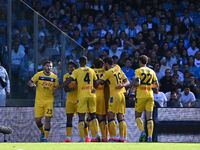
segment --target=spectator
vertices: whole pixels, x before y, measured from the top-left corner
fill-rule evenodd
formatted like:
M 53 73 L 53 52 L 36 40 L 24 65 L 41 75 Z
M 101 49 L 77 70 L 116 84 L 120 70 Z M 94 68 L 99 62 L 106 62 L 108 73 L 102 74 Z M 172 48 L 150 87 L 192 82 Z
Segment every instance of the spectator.
M 135 73 L 133 69 L 130 67 L 132 66 L 131 59 L 127 58 L 129 59 L 126 59 L 125 64 L 125 66 L 121 68 L 122 70 L 123 71 L 130 82 L 131 83 L 132 83 L 132 79 L 135 77 Z
M 165 54 L 166 58 L 166 62 L 167 60 L 166 65 L 171 68 L 173 68 L 171 67 L 175 64 L 177 64 L 177 62 L 176 58 L 172 57 L 172 52 L 171 51 L 167 51 Z
M 188 58 L 188 62 L 189 70 L 192 74 L 194 74 L 197 79 L 199 77 L 197 76 L 199 73 L 199 68 L 194 65 L 194 57 L 193 56 L 189 56 Z
M 160 84 L 161 84 L 160 87 L 160 91 L 164 92 L 165 93 L 169 91 L 170 91 L 171 87 L 170 86 L 172 81 L 171 70 L 170 69 L 166 69 L 165 71 L 165 75 L 162 79 L 161 77 Z
M 195 55 L 194 64 L 196 67 L 200 68 L 200 51 L 197 51 Z
M 183 106 L 179 100 L 178 97 L 177 93 L 174 91 L 172 92 L 171 93 L 170 99 L 167 103 L 167 107 L 170 108 L 178 108 L 183 107 Z
M 179 83 L 183 84 L 184 78 L 183 73 L 179 71 L 179 67 L 178 64 L 173 64 L 172 71 L 172 76 L 174 74 L 178 74 L 178 78 L 179 76 L 178 81 Z
M 115 57 L 116 55 L 119 59 L 122 53 L 122 51 L 117 49 L 117 43 L 115 42 L 114 41 L 111 45 L 111 50 L 109 52 L 109 57 L 111 57 L 115 55 Z
M 193 93 L 192 91 L 191 93 L 189 86 L 185 86 L 184 89 L 183 93 L 182 91 L 181 93 L 181 97 L 179 99 L 180 102 L 182 103 L 183 107 L 188 107 L 186 108 L 193 107 L 195 106 L 195 103 L 196 99 Z
M 200 48 L 196 47 L 196 40 L 192 40 L 191 42 L 191 46 L 187 49 L 187 52 L 188 56 L 195 56 L 195 53 L 200 50 L 198 49 Z
M 10 95 L 10 83 L 7 71 L 6 70 L 1 64 L 1 58 L 0 61 L 0 106 L 5 106 L 6 104 L 6 97 Z
M 167 99 L 164 93 L 159 91 L 159 89 L 158 88 L 154 88 L 153 90 L 154 94 L 154 101 L 158 103 L 157 107 L 167 107 Z
M 126 52 L 122 52 L 119 59 L 118 64 L 120 67 L 123 67 L 125 64 L 127 57 L 128 59 L 128 54 Z
M 128 38 L 136 38 L 137 36 L 137 30 L 136 30 L 134 21 L 130 21 L 129 26 L 125 29 L 125 33 L 128 35 Z
M 158 62 L 157 61 L 154 65 L 154 70 L 159 81 L 160 81 L 161 78 L 165 76 L 164 72 L 161 71 L 160 67 L 160 63 Z
M 167 66 L 167 64 L 166 57 L 162 57 L 162 59 L 160 61 L 161 64 L 160 69 L 161 72 L 165 72 L 166 69 L 170 69 L 171 68 Z
M 11 57 L 12 61 L 11 65 L 12 69 L 12 74 L 16 77 L 18 78 L 20 67 L 21 62 L 23 57 L 24 57 L 25 53 L 25 51 L 24 53 L 25 49 L 23 45 L 20 45 L 19 41 L 14 41 L 13 44 L 13 49 L 11 53 L 12 59 Z
M 171 82 L 169 86 L 169 87 L 173 89 L 178 89 L 178 93 L 176 94 L 179 94 L 183 87 L 183 84 L 178 82 L 179 76 L 178 74 L 174 74 L 173 73 Z
M 181 56 L 179 64 L 182 66 L 183 66 L 188 63 L 188 59 L 187 50 L 186 49 L 182 49 L 184 50 L 180 53 L 181 55 Z
M 188 87 L 189 87 L 191 92 L 193 92 L 196 98 L 200 98 L 200 86 L 196 80 L 195 82 L 195 78 L 193 74 L 190 74 L 189 78 L 188 79 Z

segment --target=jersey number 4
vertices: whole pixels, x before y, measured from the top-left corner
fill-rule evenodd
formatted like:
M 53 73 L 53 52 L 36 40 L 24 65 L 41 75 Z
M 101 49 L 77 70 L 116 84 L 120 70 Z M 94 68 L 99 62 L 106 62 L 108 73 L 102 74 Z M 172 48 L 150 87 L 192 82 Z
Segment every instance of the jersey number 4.
M 86 73 L 85 77 L 84 78 L 84 82 L 87 82 L 89 85 L 90 83 L 89 73 Z
M 145 73 L 141 73 L 142 79 L 141 80 L 141 84 L 144 85 L 151 85 L 151 83 L 152 75 L 150 73 L 146 74 Z

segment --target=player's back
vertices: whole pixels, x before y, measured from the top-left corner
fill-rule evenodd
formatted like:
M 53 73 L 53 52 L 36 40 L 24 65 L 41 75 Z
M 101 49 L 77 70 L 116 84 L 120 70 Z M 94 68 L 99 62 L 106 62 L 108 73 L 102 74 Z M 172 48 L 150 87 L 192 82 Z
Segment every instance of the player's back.
M 106 71 L 104 76 L 103 79 L 104 80 L 108 80 L 109 86 L 110 94 L 112 97 L 115 93 L 119 92 L 122 92 L 122 89 L 116 89 L 117 85 L 120 83 L 122 83 L 122 76 L 120 68 L 116 67 L 114 67 Z
M 136 98 L 153 98 L 153 91 L 151 85 L 154 81 L 157 81 L 157 78 L 155 72 L 151 69 L 147 67 L 141 67 L 137 69 L 136 68 L 135 73 L 136 74 L 135 78 L 140 78 L 140 84 L 137 88 L 136 94 Z
M 119 68 L 121 73 L 122 79 L 122 84 L 124 80 L 127 79 L 126 75 L 125 74 L 122 70 L 120 66 L 119 65 L 115 65 L 114 67 Z M 126 93 L 126 90 L 124 86 L 121 91 L 122 93 Z
M 103 68 L 95 68 L 92 70 L 94 70 L 98 80 L 101 79 L 102 79 L 103 76 L 105 72 L 105 69 Z M 99 96 L 103 96 L 104 98 L 104 84 L 102 84 L 98 85 L 98 87 L 96 89 L 96 95 Z
M 37 83 L 36 94 L 36 100 L 39 101 L 53 101 L 54 99 L 53 92 L 53 88 L 56 86 L 58 86 L 58 78 L 56 74 L 52 73 L 51 74 L 47 76 L 48 75 L 45 75 L 43 71 L 39 71 L 41 72 L 36 73 L 32 79 L 31 79 L 32 81 Z
M 67 95 L 67 100 L 76 101 L 77 99 L 77 92 L 78 92 L 77 88 L 73 90 L 68 92 Z M 66 73 L 63 77 L 63 81 L 65 81 L 70 77 L 72 76 L 68 73 Z M 76 81 L 72 81 L 72 85 L 76 83 Z M 70 86 L 69 84 L 69 87 L 70 88 L 73 88 L 71 87 Z
M 93 86 L 93 80 L 97 80 L 97 78 L 95 74 L 94 70 L 88 67 L 81 67 L 73 71 L 72 76 L 77 82 L 78 90 L 78 96 L 84 97 L 88 97 L 93 96 L 96 94 L 91 93 Z

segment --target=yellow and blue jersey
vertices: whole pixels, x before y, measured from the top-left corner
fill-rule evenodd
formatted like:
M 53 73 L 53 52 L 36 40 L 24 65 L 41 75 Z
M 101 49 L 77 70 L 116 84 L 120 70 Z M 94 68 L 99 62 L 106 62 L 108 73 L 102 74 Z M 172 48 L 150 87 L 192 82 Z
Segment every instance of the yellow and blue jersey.
M 120 89 L 116 89 L 117 85 L 121 83 L 123 83 L 123 81 L 125 77 L 124 73 L 123 75 L 121 69 L 121 68 L 116 66 L 117 67 L 114 67 L 106 71 L 102 79 L 105 81 L 107 80 L 109 84 L 110 97 L 111 96 L 115 95 L 116 92 L 123 93 L 124 93 L 125 88 L 124 90 L 124 88 Z
M 72 73 L 71 77 L 75 80 L 76 80 L 78 85 L 77 84 L 78 88 L 78 98 L 81 97 L 81 98 L 84 97 L 91 97 L 95 96 L 95 94 L 91 92 L 93 88 L 93 80 L 97 80 L 96 74 L 95 74 L 94 70 L 88 67 L 81 67 L 79 68 L 74 70 Z
M 137 88 L 136 93 L 136 98 L 153 98 L 153 93 L 152 86 L 151 88 L 152 83 L 157 81 L 157 78 L 155 72 L 151 69 L 147 67 L 141 67 L 135 70 L 135 78 L 139 78 L 140 80 L 140 84 Z
M 56 74 L 52 73 L 51 74 L 47 76 L 48 75 L 45 75 L 43 71 L 41 71 L 37 73 L 31 78 L 31 81 L 37 84 L 36 89 L 36 95 L 35 99 L 36 103 L 41 103 L 47 101 L 52 101 L 53 103 L 54 99 L 53 92 L 54 87 L 58 86 L 58 78 Z
M 73 90 L 68 92 L 67 96 L 67 100 L 70 101 L 76 102 L 77 100 L 77 95 L 78 93 L 77 88 Z M 70 77 L 72 76 L 68 73 L 66 73 L 63 77 L 63 81 L 65 81 Z M 72 81 L 72 83 L 76 83 L 76 81 Z M 71 87 L 70 86 L 69 84 L 69 87 L 70 88 L 73 88 Z
M 94 69 L 94 70 L 96 74 L 98 81 L 100 78 L 101 80 L 105 72 L 105 69 L 103 68 L 97 68 L 99 69 L 95 68 Z M 104 84 L 102 84 L 98 85 L 98 87 L 96 89 L 96 95 L 99 96 L 103 96 L 104 98 Z

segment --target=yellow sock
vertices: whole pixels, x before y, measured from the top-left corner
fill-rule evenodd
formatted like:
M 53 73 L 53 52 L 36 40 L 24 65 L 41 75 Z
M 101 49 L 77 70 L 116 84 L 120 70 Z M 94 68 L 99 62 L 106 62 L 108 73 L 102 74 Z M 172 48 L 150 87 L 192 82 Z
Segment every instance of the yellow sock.
M 50 130 L 51 129 L 45 129 L 44 134 L 44 138 L 46 138 L 47 140 Z
M 103 139 L 104 138 L 108 137 L 107 136 L 106 131 L 106 125 L 104 120 L 100 122 L 100 127 Z
M 67 137 L 71 137 L 72 128 L 72 124 L 67 124 L 66 129 L 66 133 Z
M 84 137 L 89 136 L 88 125 L 88 123 L 85 123 L 84 132 Z
M 138 127 L 141 132 L 144 131 L 144 128 L 142 119 L 139 117 L 137 118 L 136 119 L 136 123 Z
M 119 122 L 119 127 L 120 137 L 124 137 L 125 128 L 123 127 L 125 127 L 124 124 L 125 124 L 124 120 L 123 120 Z
M 89 127 L 91 131 L 92 137 L 96 137 L 98 132 L 99 132 L 99 127 L 98 120 L 95 118 L 90 121 L 89 122 Z
M 43 125 L 40 127 L 38 127 L 41 132 L 44 132 L 44 126 Z
M 105 126 L 106 132 L 106 137 L 108 140 L 108 131 L 109 133 L 108 129 L 108 125 L 107 122 Z
M 124 136 L 122 137 L 126 138 L 127 136 L 127 125 L 125 121 L 124 122 Z
M 108 128 L 110 135 L 110 137 L 114 137 L 117 136 L 117 126 L 114 119 L 108 121 L 109 123 L 108 124 Z
M 79 130 L 80 138 L 82 138 L 82 140 L 85 136 L 84 137 L 85 131 L 85 125 L 84 121 L 79 121 L 79 125 L 78 123 L 79 127 Z
M 147 122 L 148 136 L 149 137 L 153 138 L 152 137 L 153 133 L 153 129 L 154 125 L 153 120 L 148 120 Z

